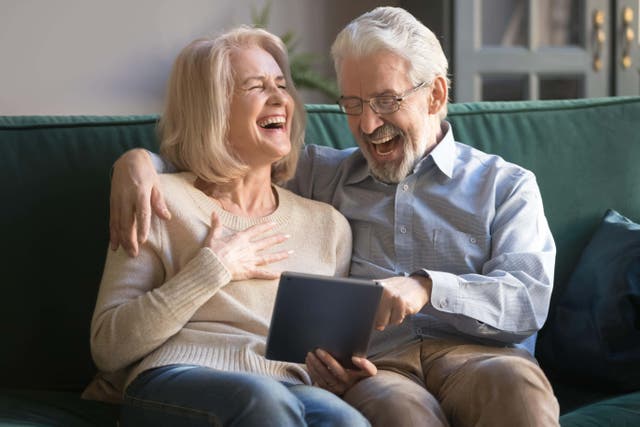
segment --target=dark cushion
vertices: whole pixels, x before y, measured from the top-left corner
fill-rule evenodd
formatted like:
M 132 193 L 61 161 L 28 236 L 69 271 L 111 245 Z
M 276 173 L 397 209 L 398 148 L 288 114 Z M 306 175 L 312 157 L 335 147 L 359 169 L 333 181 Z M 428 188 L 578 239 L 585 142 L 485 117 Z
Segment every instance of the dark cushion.
M 615 391 L 634 391 L 640 389 L 640 302 L 640 226 L 613 210 L 609 210 L 584 251 L 571 277 L 566 290 L 558 302 L 554 320 L 546 332 L 551 339 L 546 344 L 547 361 L 552 360 L 555 372 L 585 384 L 595 384 Z
M 0 426 L 59 427 L 116 427 L 119 414 L 119 406 L 81 399 L 79 393 L 30 390 L 12 390 L 0 389 Z
M 640 392 L 637 392 L 615 398 L 598 402 L 581 408 L 564 415 L 560 419 L 560 426 L 565 427 L 633 427 L 637 426 L 640 419 Z

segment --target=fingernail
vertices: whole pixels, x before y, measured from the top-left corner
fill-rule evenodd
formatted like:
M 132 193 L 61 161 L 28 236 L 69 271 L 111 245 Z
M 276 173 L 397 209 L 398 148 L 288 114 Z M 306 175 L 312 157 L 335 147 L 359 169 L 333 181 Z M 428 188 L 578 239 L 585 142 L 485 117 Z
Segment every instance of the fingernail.
M 292 254 L 296 251 L 292 250 L 288 250 L 287 252 L 288 254 Z
M 283 237 L 288 239 L 289 238 L 292 236 L 289 234 L 285 234 Z

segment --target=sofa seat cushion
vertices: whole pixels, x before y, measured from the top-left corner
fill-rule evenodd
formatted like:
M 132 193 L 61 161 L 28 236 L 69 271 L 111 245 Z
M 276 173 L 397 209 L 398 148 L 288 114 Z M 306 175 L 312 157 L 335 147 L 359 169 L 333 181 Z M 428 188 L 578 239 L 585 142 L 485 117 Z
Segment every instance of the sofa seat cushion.
M 591 404 L 568 413 L 562 416 L 560 420 L 561 427 L 632 427 L 637 426 L 640 419 L 640 392 L 636 392 Z
M 81 399 L 79 392 L 48 391 L 36 390 L 22 390 L 0 389 L 0 426 L 59 427 L 113 427 L 117 425 L 119 406 Z

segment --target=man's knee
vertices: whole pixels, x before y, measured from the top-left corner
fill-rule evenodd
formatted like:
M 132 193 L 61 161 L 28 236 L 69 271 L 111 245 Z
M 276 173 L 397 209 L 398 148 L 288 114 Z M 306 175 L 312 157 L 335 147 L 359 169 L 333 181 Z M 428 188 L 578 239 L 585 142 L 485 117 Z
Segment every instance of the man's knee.
M 397 373 L 381 370 L 377 375 L 360 381 L 345 394 L 344 400 L 364 414 L 374 426 L 412 426 L 417 425 L 444 426 L 448 425 L 445 416 L 436 399 L 421 385 Z
M 475 362 L 459 371 L 451 378 L 442 398 L 442 404 L 448 414 L 458 414 L 452 418 L 462 425 L 519 425 L 546 426 L 557 425 L 559 414 L 559 407 L 548 379 L 536 362 L 528 358 L 515 355 L 496 355 Z M 473 390 L 472 395 L 467 392 Z
M 499 390 L 504 389 L 507 393 L 511 390 L 518 390 L 527 393 L 531 392 L 537 394 L 553 397 L 553 392 L 550 383 L 537 363 L 531 359 L 514 355 L 503 355 L 490 357 L 475 364 L 473 368 L 474 382 L 480 386 L 484 385 Z

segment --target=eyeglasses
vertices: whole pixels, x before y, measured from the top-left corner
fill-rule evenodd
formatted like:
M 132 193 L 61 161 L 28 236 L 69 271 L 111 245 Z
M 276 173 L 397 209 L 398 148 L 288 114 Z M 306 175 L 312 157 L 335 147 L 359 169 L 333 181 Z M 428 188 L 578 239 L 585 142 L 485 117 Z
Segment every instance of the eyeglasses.
M 341 111 L 348 115 L 360 115 L 363 111 L 363 104 L 368 104 L 373 111 L 378 114 L 388 114 L 393 113 L 399 110 L 401 102 L 408 97 L 427 85 L 427 82 L 423 82 L 399 95 L 386 95 L 373 97 L 367 100 L 362 99 L 358 97 L 341 97 L 337 102 L 340 107 Z

